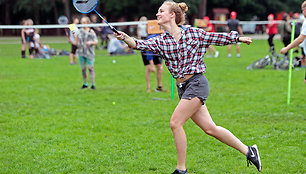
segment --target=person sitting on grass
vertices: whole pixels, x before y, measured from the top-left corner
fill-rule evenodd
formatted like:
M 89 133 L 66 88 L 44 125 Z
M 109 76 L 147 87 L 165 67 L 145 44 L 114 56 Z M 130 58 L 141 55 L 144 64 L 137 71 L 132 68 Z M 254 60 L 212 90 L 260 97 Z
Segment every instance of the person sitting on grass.
M 38 58 L 50 58 L 49 52 L 50 48 L 50 46 L 49 45 L 45 45 L 41 43 L 40 38 L 40 36 L 38 32 L 36 34 L 35 32 L 34 39 L 34 43 L 30 43 L 31 47 L 34 47 L 35 49 L 35 56 L 33 57 Z
M 109 54 L 112 55 L 119 55 L 117 54 L 121 55 L 134 54 L 134 51 L 127 47 L 126 44 L 125 44 L 121 41 L 117 40 L 113 34 L 110 34 L 108 35 L 109 41 L 107 49 Z

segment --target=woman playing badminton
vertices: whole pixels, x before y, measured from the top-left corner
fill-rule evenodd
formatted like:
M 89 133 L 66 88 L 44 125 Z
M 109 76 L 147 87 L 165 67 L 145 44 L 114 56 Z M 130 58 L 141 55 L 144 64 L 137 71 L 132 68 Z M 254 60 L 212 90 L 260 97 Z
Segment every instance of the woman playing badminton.
M 176 3 L 172 1 L 165 1 L 159 9 L 157 15 L 158 24 L 162 26 L 166 32 L 156 37 L 146 40 L 140 40 L 134 39 L 122 32 L 117 33 L 117 39 L 122 40 L 134 49 L 143 50 L 149 50 L 159 54 L 165 59 L 165 64 L 176 81 L 180 100 L 171 117 L 170 124 L 175 141 L 178 161 L 176 170 L 172 173 L 188 173 L 185 166 L 187 146 L 187 142 L 185 132 L 183 128 L 184 123 L 190 118 L 207 134 L 212 136 L 224 143 L 236 149 L 246 155 L 248 163 L 253 163 L 257 168 L 261 172 L 261 164 L 257 146 L 246 146 L 228 130 L 222 127 L 215 125 L 209 113 L 205 104 L 209 91 L 208 81 L 204 75 L 206 67 L 203 61 L 204 54 L 205 54 L 209 45 L 213 45 L 222 46 L 242 42 L 248 44 L 252 42 L 251 38 L 245 37 L 239 37 L 237 32 L 232 32 L 228 34 L 222 33 L 210 33 L 200 29 L 181 26 L 184 22 L 185 16 L 185 12 L 189 9 L 185 3 Z

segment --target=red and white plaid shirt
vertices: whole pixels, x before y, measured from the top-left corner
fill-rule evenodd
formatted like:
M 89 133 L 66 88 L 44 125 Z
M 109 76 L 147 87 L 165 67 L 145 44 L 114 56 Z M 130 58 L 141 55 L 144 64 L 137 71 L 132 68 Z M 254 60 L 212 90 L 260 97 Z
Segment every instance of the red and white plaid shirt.
M 180 26 L 182 29 L 181 33 L 181 37 L 177 43 L 173 35 L 166 31 L 165 33 L 156 37 L 146 40 L 139 40 L 135 39 L 136 45 L 136 49 L 141 50 L 147 50 L 152 51 L 160 55 L 165 61 L 167 67 L 174 78 L 184 78 L 185 73 L 186 74 L 205 73 L 206 66 L 203 61 L 203 58 L 206 52 L 209 45 L 213 45 L 222 46 L 231 44 L 236 43 L 237 32 L 225 33 L 213 33 L 205 32 L 204 30 L 196 28 Z

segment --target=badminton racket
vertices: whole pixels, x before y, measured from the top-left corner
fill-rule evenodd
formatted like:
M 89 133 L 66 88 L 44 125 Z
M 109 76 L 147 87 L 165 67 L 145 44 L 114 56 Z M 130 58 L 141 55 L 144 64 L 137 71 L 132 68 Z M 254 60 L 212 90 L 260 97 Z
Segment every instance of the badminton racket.
M 58 19 L 58 23 L 61 25 L 67 25 L 69 22 L 68 18 L 65 16 L 60 16 Z M 65 31 L 66 36 L 69 37 L 69 35 L 67 29 L 64 29 Z
M 89 13 L 93 11 L 109 26 L 111 30 L 117 34 L 119 34 L 117 30 L 106 21 L 95 9 L 96 8 L 99 1 L 100 0 L 72 0 L 73 4 L 73 5 L 77 10 L 78 11 L 82 13 L 86 13 L 85 14 Z

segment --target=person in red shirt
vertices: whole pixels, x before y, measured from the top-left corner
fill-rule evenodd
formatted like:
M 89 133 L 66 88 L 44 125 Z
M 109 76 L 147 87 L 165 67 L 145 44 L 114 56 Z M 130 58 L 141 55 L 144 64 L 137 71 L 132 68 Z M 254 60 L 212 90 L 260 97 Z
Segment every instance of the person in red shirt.
M 274 21 L 274 16 L 273 14 L 269 14 L 268 17 L 269 24 L 268 22 L 267 26 L 266 31 L 269 36 L 268 41 L 270 47 L 270 51 L 274 51 L 275 47 L 274 49 L 274 44 L 273 39 L 274 37 L 277 33 L 277 24 L 275 20 Z
M 206 17 L 203 17 L 204 22 L 208 24 L 207 25 L 204 29 L 205 31 L 210 32 L 215 32 L 214 27 L 214 25 L 210 22 L 210 18 L 208 16 L 204 16 Z M 219 51 L 216 50 L 214 46 L 210 45 L 208 48 L 208 56 L 206 57 L 212 57 L 212 51 L 214 54 L 214 56 L 216 59 L 219 55 Z

